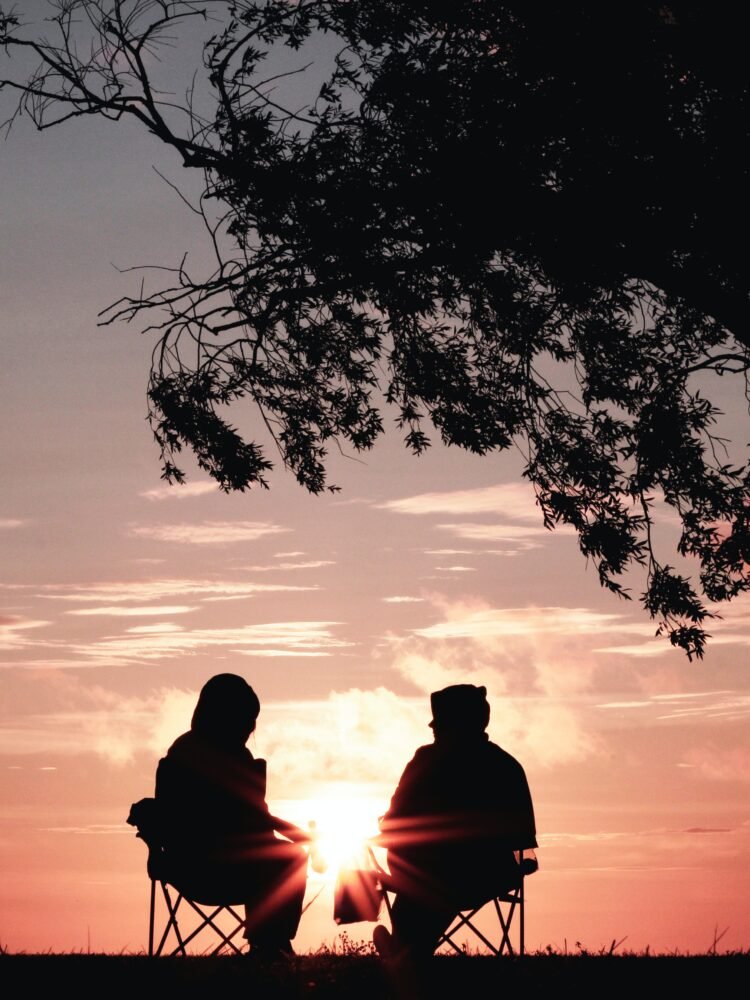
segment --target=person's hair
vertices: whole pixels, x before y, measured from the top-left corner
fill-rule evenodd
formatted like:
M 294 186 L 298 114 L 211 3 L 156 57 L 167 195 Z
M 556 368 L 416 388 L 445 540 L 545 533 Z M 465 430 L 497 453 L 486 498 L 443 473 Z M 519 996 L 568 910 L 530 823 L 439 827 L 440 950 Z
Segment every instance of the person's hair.
M 218 742 L 244 742 L 254 729 L 260 710 L 260 702 L 252 687 L 241 676 L 229 673 L 224 673 L 215 676 L 205 683 L 201 690 L 192 718 L 191 730 Z

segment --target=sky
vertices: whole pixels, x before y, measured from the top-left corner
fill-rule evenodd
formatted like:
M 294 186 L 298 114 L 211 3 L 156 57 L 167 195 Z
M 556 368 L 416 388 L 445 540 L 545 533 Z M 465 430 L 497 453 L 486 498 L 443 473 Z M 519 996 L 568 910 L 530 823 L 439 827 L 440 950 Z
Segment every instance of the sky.
M 156 763 L 188 724 L 200 686 L 216 672 L 238 672 L 253 685 L 263 705 L 250 750 L 268 760 L 270 806 L 295 821 L 346 824 L 372 834 L 408 759 L 431 738 L 429 692 L 455 682 L 485 684 L 491 705 L 490 737 L 522 761 L 531 787 L 539 832 L 539 872 L 527 881 L 527 947 L 644 949 L 681 953 L 706 951 L 721 934 L 718 950 L 750 948 L 750 678 L 750 599 L 737 599 L 714 625 L 706 658 L 694 663 L 660 639 L 642 608 L 603 592 L 570 533 L 546 531 L 516 451 L 480 458 L 435 444 L 419 460 L 405 453 L 390 413 L 385 438 L 366 456 L 331 454 L 331 478 L 341 492 L 314 498 L 277 465 L 268 490 L 226 496 L 187 461 L 187 486 L 165 486 L 146 418 L 145 392 L 152 338 L 134 325 L 97 326 L 98 312 L 139 285 L 130 265 L 178 262 L 185 250 L 198 268 L 206 263 L 204 238 L 193 218 L 152 167 L 189 190 L 191 181 L 172 154 L 133 127 L 88 120 L 40 134 L 20 121 L 0 148 L 0 298 L 2 302 L 0 546 L 0 945 L 13 951 L 139 951 L 146 945 L 148 892 L 144 846 L 125 822 L 131 802 L 152 794 Z M 308 908 L 295 944 L 300 951 L 335 941 L 330 882 L 310 875 Z M 747 414 L 726 389 L 727 434 L 741 446 L 748 440 Z M 665 511 L 657 541 L 667 553 L 677 530 Z M 370 936 L 372 924 L 347 928 L 354 938 Z M 628 580 L 636 596 L 644 582 Z

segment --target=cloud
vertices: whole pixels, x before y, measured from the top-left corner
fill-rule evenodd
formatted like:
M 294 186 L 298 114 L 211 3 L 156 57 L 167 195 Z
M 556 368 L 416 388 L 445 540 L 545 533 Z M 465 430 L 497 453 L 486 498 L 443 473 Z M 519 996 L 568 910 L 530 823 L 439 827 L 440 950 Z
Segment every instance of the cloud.
M 380 599 L 386 603 L 400 604 L 413 603 L 423 603 L 426 598 L 419 597 L 395 595 L 393 596 L 384 597 Z
M 315 701 L 278 703 L 262 708 L 257 733 L 258 751 L 269 760 L 269 797 L 309 796 L 316 787 L 333 782 L 366 786 L 368 790 L 391 794 L 406 764 L 417 747 L 432 740 L 422 700 L 400 697 L 383 686 L 372 690 L 351 689 L 331 692 L 328 698 Z
M 230 628 L 162 630 L 158 632 L 136 633 L 130 631 L 123 635 L 101 638 L 84 645 L 70 645 L 70 649 L 93 665 L 118 665 L 164 659 L 216 648 L 227 648 L 236 653 L 252 653 L 256 655 L 299 655 L 303 653 L 313 653 L 319 656 L 330 655 L 330 650 L 346 648 L 353 644 L 333 636 L 331 628 L 341 624 L 337 622 L 315 621 L 292 621 L 267 623 Z M 265 649 L 273 652 L 264 654 Z
M 144 697 L 130 697 L 97 686 L 72 682 L 68 685 L 67 701 L 75 700 L 80 705 L 77 709 L 26 716 L 0 728 L 0 752 L 18 755 L 45 753 L 68 755 L 93 753 L 115 765 L 121 765 L 131 761 L 139 751 L 161 756 L 180 733 L 188 729 L 198 693 L 166 687 Z
M 13 529 L 22 526 L 25 522 L 24 520 L 11 518 L 0 518 L 0 530 L 6 529 L 7 530 Z
M 683 653 L 672 646 L 663 639 L 652 639 L 646 642 L 635 644 L 611 645 L 596 648 L 596 652 L 603 653 L 613 653 L 636 658 L 649 658 L 672 654 L 673 659 L 678 656 L 684 657 Z M 750 635 L 721 636 L 713 635 L 710 640 L 710 646 L 715 646 L 737 644 L 750 645 Z
M 531 548 L 538 547 L 538 543 L 533 540 L 541 536 L 549 537 L 550 533 L 544 526 L 536 527 L 525 525 L 502 524 L 498 523 L 490 524 L 466 522 L 438 524 L 437 529 L 451 532 L 457 537 L 465 540 L 481 542 L 508 542 L 519 543 L 525 548 Z
M 327 651 L 307 651 L 295 649 L 262 649 L 241 649 L 232 651 L 246 656 L 271 658 L 282 657 L 307 658 L 317 658 L 330 656 L 332 654 Z
M 544 857 L 549 858 L 556 872 L 655 872 L 710 871 L 714 873 L 725 865 L 736 863 L 737 853 L 746 854 L 744 833 L 740 828 L 732 829 L 722 827 L 710 828 L 697 825 L 689 828 L 669 828 L 638 830 L 596 830 L 588 833 L 554 832 L 540 834 L 540 845 L 544 850 Z
M 708 691 L 671 694 L 656 694 L 642 700 L 615 701 L 600 703 L 597 707 L 604 710 L 629 711 L 647 713 L 649 720 L 655 722 L 680 721 L 696 721 L 722 719 L 729 721 L 737 721 L 750 717 L 750 693 L 728 690 L 712 690 Z M 691 759 L 685 758 L 690 763 L 696 763 Z
M 533 762 L 545 767 L 582 760 L 598 751 L 599 739 L 587 730 L 578 711 L 561 696 L 550 697 L 546 694 L 515 696 L 509 690 L 513 682 L 514 663 L 486 654 L 474 644 L 469 644 L 459 653 L 442 648 L 431 652 L 407 642 L 399 648 L 392 664 L 394 670 L 423 693 L 423 713 L 429 717 L 428 693 L 458 683 L 469 683 L 486 687 L 491 708 L 490 736 L 524 762 Z M 544 667 L 530 658 L 526 658 L 524 665 L 529 683 L 544 687 Z M 558 670 L 565 671 L 566 664 L 557 664 Z
M 719 827 L 715 828 L 707 827 L 692 827 L 684 830 L 683 832 L 690 834 L 704 834 L 727 833 L 732 832 L 730 828 L 723 828 Z
M 353 689 L 331 693 L 327 698 L 301 701 L 262 702 L 257 731 L 250 740 L 253 753 L 269 760 L 269 798 L 310 797 L 318 787 L 332 783 L 360 784 L 390 795 L 404 767 L 416 747 L 430 739 L 422 700 L 403 698 L 385 688 L 368 691 Z M 43 752 L 67 754 L 93 753 L 119 766 L 144 753 L 157 759 L 189 725 L 199 691 L 164 687 L 145 697 L 132 697 L 72 680 L 66 700 L 78 695 L 80 709 L 30 716 L 0 728 L 0 752 L 12 750 L 15 756 Z
M 483 553 L 499 556 L 512 556 L 517 552 L 539 547 L 541 537 L 549 537 L 550 531 L 543 525 L 541 512 L 537 506 L 533 489 L 524 483 L 512 483 L 473 489 L 421 494 L 383 503 L 377 506 L 392 512 L 415 515 L 451 515 L 457 517 L 486 514 L 491 514 L 503 519 L 500 523 L 455 522 L 436 525 L 439 529 L 452 532 L 457 538 L 473 542 L 512 543 L 510 549 L 497 549 Z M 563 524 L 554 529 L 559 533 L 569 533 L 573 530 Z
M 126 630 L 128 633 L 141 634 L 150 634 L 169 633 L 183 631 L 182 626 L 173 623 L 164 622 L 156 624 L 150 625 L 145 625 L 133 627 Z
M 536 504 L 534 490 L 524 483 L 510 483 L 465 490 L 427 493 L 390 501 L 377 505 L 382 508 L 399 513 L 416 515 L 449 514 L 458 516 L 472 514 L 488 513 L 516 520 L 536 522 L 541 522 L 541 513 Z
M 430 692 L 460 682 L 486 686 L 492 709 L 491 731 L 501 744 L 523 760 L 530 759 L 544 766 L 581 760 L 598 751 L 601 742 L 580 702 L 580 693 L 589 690 L 597 665 L 589 650 L 591 630 L 619 627 L 620 617 L 578 608 L 544 608 L 494 609 L 480 601 L 450 601 L 436 595 L 431 598 L 441 620 L 429 626 L 412 630 L 409 636 L 393 638 L 390 644 L 392 670 L 427 696 Z
M 266 522 L 236 521 L 206 521 L 198 523 L 190 523 L 132 526 L 130 532 L 133 536 L 148 538 L 178 544 L 217 544 L 222 545 L 231 543 L 255 541 L 261 538 L 287 532 L 291 529 Z
M 92 824 L 81 826 L 68 826 L 46 827 L 39 828 L 41 831 L 50 833 L 98 835 L 127 834 L 132 837 L 134 829 L 125 823 L 120 824 Z
M 435 566 L 436 571 L 458 573 L 473 572 L 477 571 L 475 567 L 471 567 L 459 565 L 455 565 L 451 566 Z
M 168 615 L 185 614 L 197 610 L 195 606 L 179 605 L 165 605 L 163 606 L 144 606 L 134 607 L 108 606 L 92 608 L 68 610 L 64 614 L 79 616 L 101 616 L 128 617 Z
M 179 500 L 219 492 L 218 485 L 207 480 L 179 485 L 167 485 L 141 492 L 139 496 L 150 501 L 161 501 L 174 499 Z
M 543 633 L 557 635 L 589 635 L 593 633 L 626 630 L 631 627 L 620 615 L 598 612 L 583 608 L 547 607 L 535 607 L 500 609 L 492 608 L 480 603 L 458 602 L 444 605 L 446 615 L 444 620 L 433 625 L 413 630 L 414 634 L 426 639 L 446 640 L 453 639 L 466 639 L 478 641 L 503 640 L 512 637 L 536 637 Z
M 710 743 L 689 750 L 685 757 L 685 762 L 694 768 L 703 778 L 716 782 L 750 782 L 750 746 L 738 746 L 730 748 L 720 748 Z
M 203 601 L 230 600 L 251 597 L 258 593 L 306 591 L 318 589 L 313 585 L 294 585 L 197 579 L 167 579 L 162 579 L 63 585 L 49 584 L 41 588 L 40 595 L 50 599 L 80 602 L 95 602 L 100 601 L 116 603 L 156 601 L 182 597 L 198 598 Z
M 302 562 L 280 562 L 275 564 L 265 565 L 252 565 L 244 566 L 243 569 L 249 572 L 290 571 L 304 569 L 312 569 L 335 565 L 335 562 L 331 560 L 313 560 Z
M 33 639 L 29 638 L 24 635 L 26 631 L 50 625 L 50 621 L 31 619 L 15 615 L 0 615 L 0 650 L 15 650 L 24 648 L 35 644 Z
M 354 644 L 334 636 L 333 629 L 342 623 L 330 621 L 287 621 L 219 628 L 182 628 L 169 622 L 162 622 L 152 627 L 130 628 L 120 634 L 104 636 L 84 642 L 61 639 L 37 639 L 22 632 L 48 623 L 13 618 L 0 625 L 0 648 L 27 652 L 51 650 L 49 659 L 19 659 L 3 662 L 2 666 L 32 669 L 44 669 L 124 666 L 195 654 L 213 649 L 225 649 L 238 654 L 268 656 L 328 656 L 332 651 L 347 648 Z M 170 610 L 162 608 L 161 614 Z

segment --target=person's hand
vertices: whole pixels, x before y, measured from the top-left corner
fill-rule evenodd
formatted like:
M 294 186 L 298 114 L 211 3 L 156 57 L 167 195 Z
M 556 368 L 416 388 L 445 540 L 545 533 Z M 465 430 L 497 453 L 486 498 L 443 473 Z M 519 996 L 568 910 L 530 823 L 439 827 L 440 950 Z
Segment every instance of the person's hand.
M 307 845 L 311 842 L 312 838 L 311 834 L 295 824 L 272 815 L 273 826 L 275 831 L 293 842 Z

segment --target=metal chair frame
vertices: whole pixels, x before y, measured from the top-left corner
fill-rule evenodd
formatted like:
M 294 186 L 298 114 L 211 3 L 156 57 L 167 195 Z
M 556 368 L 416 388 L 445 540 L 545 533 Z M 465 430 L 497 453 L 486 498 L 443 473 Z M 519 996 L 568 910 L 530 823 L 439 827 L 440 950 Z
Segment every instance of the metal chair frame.
M 519 855 L 519 884 L 511 889 L 490 899 L 479 906 L 460 910 L 440 937 L 436 950 L 445 945 L 460 955 L 466 952 L 453 940 L 457 932 L 464 928 L 468 929 L 486 946 L 493 956 L 499 957 L 504 954 L 524 956 L 525 952 L 525 897 L 524 888 L 525 874 L 523 870 L 523 851 Z M 489 905 L 493 906 L 498 922 L 500 934 L 499 944 L 495 944 L 476 926 L 475 919 Z M 390 874 L 379 864 L 371 843 L 368 847 L 369 860 L 380 877 L 380 885 L 388 916 L 392 925 L 392 905 L 388 893 L 395 893 L 395 889 L 389 884 Z M 518 952 L 514 950 L 511 938 L 511 927 L 518 910 Z
M 207 954 L 212 956 L 217 955 L 226 947 L 232 954 L 243 954 L 241 949 L 233 939 L 245 928 L 245 921 L 232 904 L 199 904 L 172 887 L 174 893 L 173 897 L 167 882 L 152 877 L 151 882 L 149 924 L 148 955 L 152 957 L 187 955 L 187 945 L 208 927 L 219 937 L 219 944 Z M 200 923 L 190 933 L 183 937 L 178 924 L 178 910 L 183 903 L 195 912 L 200 919 Z M 167 921 L 158 943 L 155 948 L 157 897 L 157 884 L 161 889 L 167 912 Z M 228 913 L 233 919 L 235 925 L 231 931 L 225 932 L 216 921 L 221 913 Z M 178 944 L 170 951 L 164 953 L 171 932 Z

